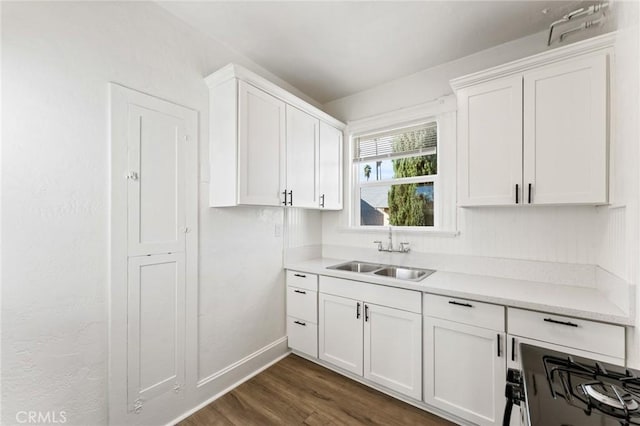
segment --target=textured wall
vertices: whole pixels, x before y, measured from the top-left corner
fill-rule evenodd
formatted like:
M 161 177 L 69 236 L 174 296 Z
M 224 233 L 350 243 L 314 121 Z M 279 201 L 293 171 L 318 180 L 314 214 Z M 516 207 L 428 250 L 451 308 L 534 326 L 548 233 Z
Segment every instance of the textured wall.
M 290 90 L 295 90 L 254 64 L 194 31 L 154 3 L 126 2 L 2 2 L 2 174 L 2 260 L 2 424 L 14 424 L 17 410 L 66 411 L 67 424 L 94 425 L 107 423 L 107 347 L 109 264 L 109 135 L 107 84 L 110 80 L 198 110 L 201 168 L 201 195 L 208 191 L 208 90 L 202 78 L 232 60 L 250 68 Z M 283 238 L 275 235 L 275 227 L 284 225 L 282 209 L 209 209 L 202 195 L 200 213 L 200 244 L 201 374 L 206 375 L 244 357 L 284 335 L 284 281 L 281 269 Z M 166 407 L 164 422 L 184 412 L 185 407 Z M 230 267 L 236 264 L 242 258 L 242 273 L 235 275 Z M 202 391 L 210 396 L 221 390 L 210 386 Z M 199 395 L 192 395 L 190 409 Z

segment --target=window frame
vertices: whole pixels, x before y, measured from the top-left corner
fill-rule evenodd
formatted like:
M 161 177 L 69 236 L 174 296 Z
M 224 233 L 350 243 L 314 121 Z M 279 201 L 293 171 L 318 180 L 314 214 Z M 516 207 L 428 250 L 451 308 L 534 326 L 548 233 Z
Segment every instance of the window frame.
M 395 230 L 424 233 L 445 234 L 457 234 L 456 200 L 455 185 L 456 170 L 455 146 L 456 142 L 455 131 L 456 127 L 455 118 L 456 105 L 455 96 L 450 95 L 425 104 L 348 123 L 348 162 L 347 167 L 349 182 L 348 218 L 347 229 L 359 231 L 374 231 L 387 230 L 390 226 Z M 414 177 L 390 179 L 378 181 L 360 182 L 356 148 L 358 137 L 389 131 L 400 130 L 434 122 L 437 126 L 437 142 L 436 146 L 437 162 L 437 174 Z M 360 224 L 360 189 L 364 187 L 386 186 L 390 184 L 417 183 L 426 183 L 433 182 L 434 188 L 434 225 L 430 226 L 364 225 Z M 442 180 L 444 164 L 449 170 L 450 181 L 447 186 L 449 193 L 447 197 L 443 196 L 444 185 Z M 454 158 L 442 159 L 443 143 L 454 144 L 453 148 L 445 151 Z M 443 129 L 446 125 L 448 130 L 447 141 L 442 140 Z M 452 205 L 443 206 L 445 198 Z M 426 154 L 407 155 L 408 158 Z M 450 216 L 443 221 L 445 214 Z M 444 227 L 445 222 L 449 225 Z
M 359 167 L 362 163 L 355 160 L 358 143 L 357 138 L 373 134 L 377 132 L 367 132 L 353 135 L 353 141 L 351 157 L 351 161 L 354 189 L 352 193 L 353 203 L 353 212 L 352 219 L 355 226 L 370 229 L 384 229 L 390 226 L 397 229 L 440 229 L 440 213 L 436 210 L 439 203 L 439 174 L 410 177 L 385 179 L 373 181 L 360 182 L 359 175 Z M 434 222 L 433 226 L 409 226 L 387 225 L 378 226 L 374 225 L 361 225 L 361 213 L 360 209 L 361 205 L 360 188 L 407 184 L 414 183 L 433 183 L 433 188 Z M 408 129 L 432 123 L 436 123 L 437 140 L 436 147 L 436 169 L 439 173 L 440 168 L 440 156 L 438 155 L 440 147 L 440 123 L 437 117 L 426 117 L 425 119 L 410 123 L 401 127 L 389 128 L 389 131 Z M 413 158 L 425 155 L 424 153 L 415 153 L 411 154 L 387 157 L 391 161 L 403 158 Z M 371 161 L 378 161 L 376 158 Z

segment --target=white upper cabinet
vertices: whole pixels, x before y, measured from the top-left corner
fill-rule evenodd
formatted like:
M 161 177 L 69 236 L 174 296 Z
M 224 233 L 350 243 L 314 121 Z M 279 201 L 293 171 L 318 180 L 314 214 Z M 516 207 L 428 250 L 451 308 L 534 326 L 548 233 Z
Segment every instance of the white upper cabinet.
M 582 203 L 598 204 L 607 202 L 607 55 L 603 53 L 564 61 L 524 73 L 524 183 L 526 187 L 526 203 L 541 204 Z
M 342 191 L 343 137 L 342 131 L 321 121 L 320 123 L 320 132 L 319 155 L 320 166 L 319 169 L 319 204 L 321 208 L 331 210 L 338 210 L 342 209 Z
M 460 180 L 459 206 L 532 204 L 604 204 L 608 202 L 608 75 L 614 35 L 605 35 L 553 50 L 451 81 L 458 98 L 458 160 Z
M 321 149 L 320 138 L 331 139 L 336 132 L 340 135 L 339 145 L 344 124 L 281 88 L 251 72 L 234 64 L 230 64 L 205 78 L 210 90 L 209 198 L 211 207 L 246 205 L 287 206 L 307 208 L 323 208 L 323 199 L 326 208 L 340 209 L 342 205 L 342 192 L 335 189 L 335 178 L 341 182 L 342 158 L 335 151 L 335 142 L 329 140 Z M 321 175 L 330 189 L 325 190 L 325 196 L 321 198 L 320 189 Z M 321 155 L 326 156 L 328 170 L 324 170 Z M 336 168 L 335 157 L 340 163 Z M 331 198 L 331 207 L 326 203 Z
M 522 185 L 522 77 L 518 75 L 495 80 L 462 89 L 457 93 L 459 116 L 459 139 L 460 153 L 459 157 L 461 190 L 460 195 L 460 205 L 491 205 L 515 203 Z
M 319 143 L 319 119 L 287 104 L 286 111 L 286 137 L 287 141 L 286 146 L 287 158 L 286 169 L 288 198 L 289 206 L 313 208 L 318 207 L 319 199 L 318 193 Z
M 285 103 L 259 89 L 240 81 L 239 88 L 238 140 L 239 174 L 238 203 L 254 205 L 278 205 L 280 201 L 280 193 L 284 190 L 285 136 Z M 232 180 L 229 175 L 225 182 Z

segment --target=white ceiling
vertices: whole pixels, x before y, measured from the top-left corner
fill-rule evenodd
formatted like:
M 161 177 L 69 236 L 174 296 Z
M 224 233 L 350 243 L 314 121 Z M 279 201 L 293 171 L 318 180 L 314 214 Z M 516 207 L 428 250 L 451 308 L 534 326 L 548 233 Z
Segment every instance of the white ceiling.
M 164 8 L 189 24 L 244 55 L 321 103 L 325 103 L 463 56 L 546 29 L 551 22 L 582 3 L 577 1 L 435 1 L 413 2 L 340 1 L 326 2 L 200 2 L 160 2 Z M 545 8 L 549 10 L 547 14 L 540 12 Z

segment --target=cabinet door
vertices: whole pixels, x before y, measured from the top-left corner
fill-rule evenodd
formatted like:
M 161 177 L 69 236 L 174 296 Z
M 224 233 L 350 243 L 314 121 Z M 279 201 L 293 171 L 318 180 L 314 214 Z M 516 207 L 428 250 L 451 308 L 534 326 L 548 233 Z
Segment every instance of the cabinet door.
M 363 326 L 362 313 L 363 309 L 362 302 L 346 298 L 319 293 L 319 358 L 353 373 L 362 375 L 363 361 Z
M 522 76 L 516 76 L 496 80 L 462 89 L 458 92 L 459 148 L 459 159 L 460 183 L 459 204 L 465 206 L 488 205 L 507 205 L 516 203 L 516 196 L 521 202 L 522 174 Z
M 531 185 L 531 202 L 537 204 L 582 203 L 605 203 L 607 199 L 607 54 L 602 54 L 570 60 L 524 73 L 524 181 L 527 191 L 525 199 L 529 202 L 529 185 Z
M 185 253 L 179 253 L 161 255 L 129 257 L 127 340 L 128 360 L 127 364 L 128 402 L 129 410 L 135 410 L 140 401 L 145 401 L 165 393 L 179 390 L 185 382 Z
M 240 80 L 239 85 L 238 150 L 239 172 L 238 200 L 240 204 L 277 206 L 281 205 L 281 193 L 284 189 L 285 157 L 285 103 L 274 97 Z M 237 177 L 229 176 L 231 180 Z
M 491 330 L 428 317 L 424 317 L 424 398 L 425 402 L 479 425 L 496 425 L 501 423 L 505 404 L 504 392 L 506 381 L 506 362 L 504 334 Z
M 185 251 L 185 144 L 187 120 L 176 111 L 174 105 L 166 106 L 163 110 L 152 104 L 146 106 L 131 103 L 128 107 L 128 186 L 127 190 L 128 204 L 128 256 L 180 252 Z
M 286 176 L 287 190 L 290 191 L 289 200 L 294 207 L 306 207 L 315 208 L 319 207 L 318 184 L 318 170 L 319 120 L 312 116 L 287 104 L 286 146 L 287 158 Z
M 422 393 L 422 349 L 421 322 L 422 316 L 418 314 L 368 303 L 365 302 L 364 319 L 364 377 L 372 381 L 398 392 L 419 400 Z
M 320 122 L 319 165 L 319 204 L 321 208 L 327 209 L 338 210 L 342 209 L 342 183 L 343 157 L 342 153 L 343 145 L 343 135 L 341 131 L 325 123 Z

